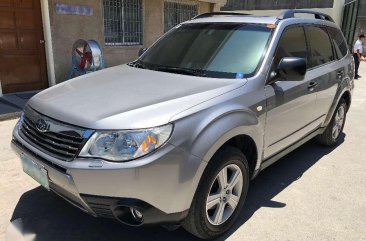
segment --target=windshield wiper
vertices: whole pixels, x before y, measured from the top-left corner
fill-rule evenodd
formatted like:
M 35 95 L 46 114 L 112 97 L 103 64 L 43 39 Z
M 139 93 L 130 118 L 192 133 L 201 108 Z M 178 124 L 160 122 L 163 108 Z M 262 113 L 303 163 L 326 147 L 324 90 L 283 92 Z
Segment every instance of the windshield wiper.
M 126 65 L 128 65 L 132 67 L 134 67 L 144 69 L 148 69 L 146 65 L 140 60 L 136 60 L 138 61 L 131 62 Z
M 178 67 L 160 66 L 159 67 L 155 67 L 154 70 L 166 72 L 182 74 L 190 75 L 195 76 L 206 76 L 203 70 L 193 69 L 182 68 Z
M 151 68 L 146 65 L 143 61 L 139 60 L 127 64 L 130 65 L 128 66 L 144 69 L 151 69 L 151 70 L 167 72 L 174 73 L 189 75 L 194 76 L 199 76 L 203 77 L 206 76 L 206 75 L 203 70 L 193 69 L 182 68 L 178 67 L 160 66 L 155 67 L 155 66 Z

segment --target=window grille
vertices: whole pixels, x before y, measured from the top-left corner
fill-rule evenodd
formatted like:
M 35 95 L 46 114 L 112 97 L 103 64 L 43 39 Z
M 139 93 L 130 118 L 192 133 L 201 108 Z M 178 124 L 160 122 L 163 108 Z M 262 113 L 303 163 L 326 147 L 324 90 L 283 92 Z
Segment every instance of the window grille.
M 198 14 L 198 6 L 197 2 L 186 0 L 170 0 L 164 2 L 164 31 L 166 32 L 180 23 L 189 20 Z
M 104 14 L 104 25 L 105 45 L 110 46 L 142 45 L 142 38 L 143 34 L 142 25 L 142 0 L 103 0 Z

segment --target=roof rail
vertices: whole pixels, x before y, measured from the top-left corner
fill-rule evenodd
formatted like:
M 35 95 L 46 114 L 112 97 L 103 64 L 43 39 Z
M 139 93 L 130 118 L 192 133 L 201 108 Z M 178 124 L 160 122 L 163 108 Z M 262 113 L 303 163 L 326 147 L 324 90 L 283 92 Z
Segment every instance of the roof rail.
M 192 20 L 201 18 L 217 16 L 243 16 L 252 15 L 250 14 L 234 12 L 208 12 L 206 13 L 200 14 L 192 18 Z
M 318 19 L 319 19 L 332 22 L 334 23 L 335 22 L 331 16 L 327 14 L 321 12 L 310 10 L 290 9 L 292 10 L 287 10 L 277 17 L 277 19 L 282 20 L 284 19 L 295 18 L 295 14 L 298 13 L 313 14 L 317 20 Z

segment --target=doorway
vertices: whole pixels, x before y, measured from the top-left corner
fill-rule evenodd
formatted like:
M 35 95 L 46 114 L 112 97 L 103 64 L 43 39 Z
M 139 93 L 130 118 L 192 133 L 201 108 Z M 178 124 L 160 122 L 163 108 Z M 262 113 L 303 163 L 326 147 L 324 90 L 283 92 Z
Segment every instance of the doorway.
M 2 0 L 0 3 L 0 82 L 2 91 L 4 94 L 8 93 L 30 91 L 43 89 L 48 87 L 47 70 L 46 66 L 45 45 L 43 34 L 43 30 L 40 0 Z

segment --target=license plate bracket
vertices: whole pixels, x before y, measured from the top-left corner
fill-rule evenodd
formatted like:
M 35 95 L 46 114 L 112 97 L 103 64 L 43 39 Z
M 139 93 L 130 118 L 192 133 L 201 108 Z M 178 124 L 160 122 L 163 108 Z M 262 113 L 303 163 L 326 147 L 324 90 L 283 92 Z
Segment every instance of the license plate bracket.
M 48 190 L 50 190 L 49 183 L 48 173 L 46 169 L 34 161 L 30 157 L 23 153 L 20 156 L 20 158 L 22 163 L 23 171 L 33 178 L 36 181 Z

